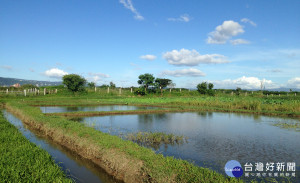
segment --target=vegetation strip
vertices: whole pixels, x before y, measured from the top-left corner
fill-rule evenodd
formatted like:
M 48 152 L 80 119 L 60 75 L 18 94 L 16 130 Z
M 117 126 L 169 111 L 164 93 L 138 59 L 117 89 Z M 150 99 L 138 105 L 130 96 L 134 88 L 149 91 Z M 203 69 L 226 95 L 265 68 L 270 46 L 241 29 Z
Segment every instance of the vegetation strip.
M 51 156 L 45 151 L 29 141 L 21 134 L 15 126 L 11 124 L 6 120 L 0 111 L 0 139 L 1 143 L 0 148 L 0 168 L 1 172 L 0 177 L 1 182 L 63 182 L 72 182 L 72 180 L 66 177 L 66 176 L 59 166 L 55 163 Z
M 115 104 L 122 105 L 131 105 L 154 106 L 166 108 L 177 108 L 183 110 L 203 110 L 214 111 L 233 112 L 252 113 L 268 115 L 277 115 L 293 117 L 300 117 L 300 102 L 299 97 L 281 97 L 271 98 L 255 96 L 217 96 L 213 97 L 209 96 L 203 96 L 193 97 L 189 96 L 167 97 L 125 97 L 105 98 L 99 99 L 99 96 L 91 94 L 85 96 L 80 96 L 76 98 L 68 97 L 43 98 L 43 100 L 37 98 L 27 99 L 26 102 L 30 105 L 57 106 L 68 105 L 72 106 L 93 105 L 111 105 Z
M 138 145 L 130 141 L 125 141 L 118 137 L 103 133 L 92 128 L 84 126 L 82 123 L 75 123 L 63 117 L 57 116 L 44 116 L 38 108 L 29 106 L 21 102 L 8 102 L 6 106 L 11 112 L 21 118 L 23 122 L 51 137 L 54 141 L 62 145 L 84 157 L 93 161 L 107 171 L 108 173 L 125 182 L 242 182 L 242 180 L 226 177 L 209 169 L 196 166 L 184 160 L 175 159 L 172 157 L 165 157 L 161 154 L 157 154 L 152 150 Z

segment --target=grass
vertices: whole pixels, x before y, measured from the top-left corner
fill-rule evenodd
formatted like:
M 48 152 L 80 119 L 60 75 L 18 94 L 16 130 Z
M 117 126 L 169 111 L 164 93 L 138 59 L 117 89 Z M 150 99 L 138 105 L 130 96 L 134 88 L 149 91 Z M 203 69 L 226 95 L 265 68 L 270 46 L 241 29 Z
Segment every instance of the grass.
M 118 94 L 118 90 L 112 90 L 112 93 L 107 94 L 106 90 L 100 90 L 96 92 L 90 91 L 86 93 L 72 95 L 61 88 L 57 94 L 50 94 L 45 96 L 41 95 L 40 96 L 30 95 L 26 97 L 21 96 L 17 97 L 13 97 L 9 95 L 4 95 L 0 96 L 3 101 L 18 100 L 23 100 L 32 105 L 67 105 L 71 106 L 88 105 L 112 104 L 135 105 L 144 105 L 168 107 L 176 107 L 183 110 L 198 110 L 215 111 L 253 113 L 271 115 L 293 116 L 298 117 L 300 116 L 300 95 L 295 96 L 291 94 L 278 96 L 264 95 L 262 93 L 256 92 L 252 94 L 249 92 L 247 96 L 243 95 L 234 95 L 219 93 L 214 96 L 209 96 L 201 95 L 196 91 L 175 91 L 171 93 L 165 91 L 163 97 L 161 97 L 160 93 L 154 94 L 150 94 L 146 96 L 137 96 L 131 93 L 130 94 L 130 89 L 126 89 L 121 95 Z
M 276 126 L 277 126 L 281 128 L 289 129 L 293 129 L 297 131 L 300 131 L 300 123 L 298 122 L 290 123 L 284 122 L 280 122 L 273 125 Z
M 168 134 L 161 132 L 139 132 L 135 133 L 130 133 L 125 136 L 126 139 L 136 142 L 136 143 L 144 145 L 154 147 L 152 148 L 158 149 L 161 144 L 166 144 L 164 145 L 172 144 L 170 145 L 179 144 L 177 145 L 182 144 L 186 142 L 188 138 L 183 136 L 183 135 L 180 136 L 172 134 Z
M 6 120 L 0 111 L 0 142 L 1 140 L 0 149 L 0 173 L 0 182 L 72 182 L 72 180 L 67 178 L 66 176 L 59 166 L 55 164 L 54 160 L 52 158 L 48 153 L 29 141 L 18 131 L 16 127 L 11 124 Z
M 56 142 L 65 146 L 69 149 L 90 160 L 101 165 L 108 172 L 118 179 L 129 182 L 243 182 L 242 180 L 226 177 L 209 169 L 196 166 L 184 160 L 176 159 L 172 157 L 165 157 L 161 154 L 157 154 L 152 150 L 138 145 L 130 141 L 125 141 L 118 137 L 103 133 L 92 128 L 84 126 L 82 123 L 76 123 L 60 116 L 45 116 L 38 108 L 30 106 L 25 102 L 21 101 L 11 101 L 6 103 L 6 107 L 14 114 L 21 118 L 23 122 L 51 137 Z

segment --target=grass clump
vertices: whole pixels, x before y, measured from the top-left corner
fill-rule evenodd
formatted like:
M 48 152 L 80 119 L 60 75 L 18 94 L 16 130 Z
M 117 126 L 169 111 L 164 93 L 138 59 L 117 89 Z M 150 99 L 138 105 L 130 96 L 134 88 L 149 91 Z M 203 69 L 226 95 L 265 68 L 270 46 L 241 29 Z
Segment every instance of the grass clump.
M 59 166 L 55 164 L 55 163 L 51 156 L 45 151 L 29 141 L 18 131 L 16 127 L 9 123 L 4 117 L 2 112 L 0 112 L 0 155 L 0 182 L 72 182 L 72 180 L 67 178 L 66 176 Z
M 138 132 L 136 133 L 128 133 L 130 134 L 126 135 L 126 139 L 136 142 L 136 143 L 144 145 L 154 147 L 152 148 L 158 149 L 162 143 L 163 144 L 167 145 L 170 144 L 172 145 L 177 144 L 182 144 L 186 142 L 188 138 L 182 135 L 180 136 L 172 134 L 168 134 L 161 132 Z
M 296 131 L 300 131 L 300 123 L 296 122 L 290 123 L 284 122 L 280 122 L 273 125 L 275 126 L 279 126 L 277 127 L 288 129 L 295 129 Z

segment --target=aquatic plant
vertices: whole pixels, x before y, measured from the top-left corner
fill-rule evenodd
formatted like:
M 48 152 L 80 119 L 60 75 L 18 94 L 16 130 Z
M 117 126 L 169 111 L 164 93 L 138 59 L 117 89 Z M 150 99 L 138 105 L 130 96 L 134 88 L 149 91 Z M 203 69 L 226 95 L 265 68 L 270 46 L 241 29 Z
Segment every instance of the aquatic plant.
M 168 145 L 169 144 L 173 145 L 176 144 L 182 144 L 186 142 L 187 144 L 187 140 L 188 138 L 182 135 L 180 136 L 172 134 L 173 133 L 168 134 L 161 132 L 138 132 L 136 133 L 130 133 L 125 136 L 126 139 L 139 143 L 139 144 L 148 145 L 155 148 L 156 150 L 162 144 Z

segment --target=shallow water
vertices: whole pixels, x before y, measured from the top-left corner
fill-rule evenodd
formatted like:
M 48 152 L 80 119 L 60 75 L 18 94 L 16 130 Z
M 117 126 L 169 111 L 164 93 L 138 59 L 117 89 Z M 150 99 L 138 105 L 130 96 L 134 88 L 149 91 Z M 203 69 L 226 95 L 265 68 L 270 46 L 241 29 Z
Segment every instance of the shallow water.
M 150 109 L 154 109 L 158 107 L 142 106 L 137 106 L 119 105 L 101 105 L 99 106 L 44 106 L 40 107 L 41 111 L 44 113 L 60 113 L 67 112 L 86 111 L 114 111 L 131 110 L 135 110 Z
M 110 175 L 106 174 L 103 170 L 96 166 L 91 162 L 82 158 L 63 147 L 59 145 L 54 143 L 47 139 L 41 136 L 36 132 L 30 130 L 25 127 L 21 121 L 10 113 L 5 110 L 4 109 L 3 113 L 6 119 L 11 123 L 16 126 L 23 135 L 29 140 L 48 152 L 52 156 L 55 161 L 63 170 L 66 174 L 76 182 L 87 182 L 91 183 L 95 182 L 102 183 L 112 183 L 117 181 L 113 179 Z
M 299 119 L 271 117 L 249 114 L 223 113 L 215 112 L 185 112 L 183 113 L 143 114 L 133 115 L 117 115 L 109 116 L 87 117 L 80 118 L 79 120 L 89 126 L 93 126 L 95 129 L 115 135 L 123 136 L 129 133 L 142 131 L 143 132 L 159 132 L 172 133 L 178 135 L 183 135 L 188 137 L 188 143 L 181 145 L 161 145 L 157 152 L 166 155 L 187 160 L 193 162 L 197 165 L 210 168 L 220 173 L 224 173 L 224 167 L 227 161 L 232 160 L 236 160 L 240 162 L 243 168 L 247 162 L 253 164 L 253 173 L 255 173 L 255 163 L 260 162 L 264 164 L 274 162 L 276 167 L 276 162 L 284 162 L 286 167 L 286 162 L 295 162 L 297 166 L 296 177 L 291 180 L 300 181 L 300 131 L 279 128 L 273 125 L 279 122 L 299 122 Z M 284 171 L 284 173 L 293 173 L 290 171 Z

